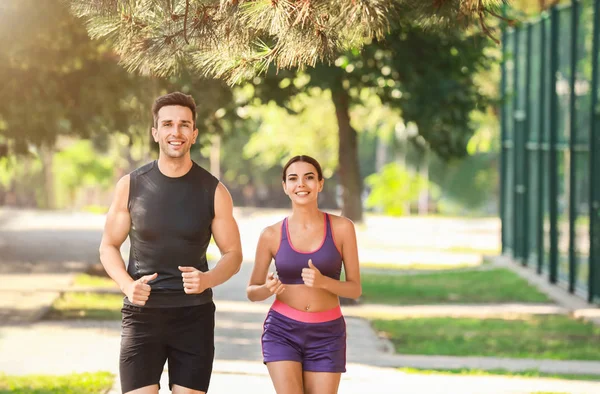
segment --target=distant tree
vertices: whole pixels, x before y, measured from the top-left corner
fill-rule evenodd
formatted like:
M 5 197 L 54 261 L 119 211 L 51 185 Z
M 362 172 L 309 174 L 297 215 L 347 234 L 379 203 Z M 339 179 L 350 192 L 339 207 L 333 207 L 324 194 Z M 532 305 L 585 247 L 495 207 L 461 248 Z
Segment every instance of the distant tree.
M 89 136 L 99 131 L 103 113 L 118 112 L 120 103 L 114 97 L 132 77 L 117 66 L 114 53 L 106 46 L 90 40 L 85 29 L 60 1 L 10 0 L 2 2 L 0 30 L 0 96 L 6 98 L 0 108 L 0 133 L 11 148 L 11 153 L 24 153 L 32 146 L 42 161 L 46 191 L 43 206 L 53 207 L 53 194 L 52 162 L 54 145 L 58 135 L 76 133 Z
M 407 204 L 417 199 L 420 193 L 427 185 L 427 180 L 423 178 L 418 174 L 412 174 L 395 162 L 386 164 L 382 169 L 380 173 L 372 174 L 366 178 L 366 182 L 372 189 L 370 194 L 366 201 L 367 206 L 373 208 L 381 208 L 386 215 L 395 216 L 401 216 L 406 215 L 405 208 Z
M 320 64 L 299 74 L 289 71 L 270 70 L 265 76 L 253 79 L 255 96 L 265 102 L 273 100 L 280 105 L 288 108 L 292 98 L 308 92 L 317 87 L 330 93 L 338 126 L 338 162 L 337 169 L 342 192 L 342 209 L 344 215 L 356 221 L 362 221 L 362 186 L 358 157 L 358 136 L 350 117 L 351 106 L 362 104 L 366 91 L 378 96 L 382 104 L 400 111 L 404 122 L 414 122 L 418 128 L 418 134 L 410 138 L 413 143 L 422 145 L 424 141 L 428 148 L 445 160 L 462 157 L 467 154 L 467 144 L 476 129 L 470 119 L 471 111 L 486 109 L 491 100 L 480 89 L 475 80 L 476 75 L 490 67 L 495 58 L 488 51 L 491 41 L 481 34 L 467 34 L 457 29 L 441 30 L 426 29 L 407 23 L 388 35 L 382 40 L 373 42 L 362 49 L 347 51 L 331 65 Z
M 72 15 L 63 0 L 7 0 L 0 3 L 0 96 L 6 98 L 0 108 L 0 155 L 26 154 L 31 150 L 39 157 L 43 165 L 45 191 L 40 205 L 47 207 L 54 207 L 53 155 L 57 138 L 63 134 L 92 139 L 96 149 L 108 150 L 109 135 L 118 131 L 128 136 L 130 147 L 137 143 L 150 146 L 149 131 L 152 125 L 151 106 L 155 97 L 173 90 L 181 90 L 193 94 L 198 104 L 198 126 L 201 133 L 207 135 L 221 132 L 219 114 L 225 111 L 229 117 L 236 112 L 229 108 L 236 103 L 232 100 L 231 88 L 222 81 L 206 79 L 192 73 L 185 73 L 167 78 L 147 77 L 129 73 L 118 64 L 119 57 L 111 47 L 100 41 L 90 39 L 82 20 Z M 132 167 L 137 164 L 130 157 L 126 157 Z M 131 153 L 124 149 L 124 156 Z

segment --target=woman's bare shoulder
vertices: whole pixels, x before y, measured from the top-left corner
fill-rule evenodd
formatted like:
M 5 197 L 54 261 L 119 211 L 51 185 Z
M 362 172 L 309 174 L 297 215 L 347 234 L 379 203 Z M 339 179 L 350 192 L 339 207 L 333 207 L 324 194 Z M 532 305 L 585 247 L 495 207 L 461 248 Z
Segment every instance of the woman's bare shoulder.
M 331 221 L 332 226 L 336 229 L 348 231 L 349 230 L 354 230 L 354 223 L 349 219 L 345 217 L 332 214 L 329 214 Z
M 275 239 L 279 240 L 281 232 L 283 221 L 284 220 L 282 220 L 278 222 L 268 226 L 263 229 L 261 233 L 261 238 L 265 239 L 266 240 L 271 240 Z

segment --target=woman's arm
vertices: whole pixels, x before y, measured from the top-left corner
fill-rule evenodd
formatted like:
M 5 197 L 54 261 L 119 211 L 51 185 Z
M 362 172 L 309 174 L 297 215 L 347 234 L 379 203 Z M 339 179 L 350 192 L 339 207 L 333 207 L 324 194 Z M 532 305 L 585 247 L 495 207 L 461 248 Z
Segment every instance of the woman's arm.
M 250 280 L 247 289 L 247 296 L 250 301 L 262 301 L 274 294 L 279 294 L 285 290 L 285 287 L 273 273 L 267 273 L 273 257 L 272 246 L 276 230 L 272 227 L 267 227 L 260 235 L 257 247 L 254 265 Z
M 309 260 L 309 268 L 303 268 L 302 275 L 305 285 L 311 287 L 322 288 L 338 296 L 347 298 L 356 299 L 362 294 L 362 288 L 360 280 L 360 274 L 356 235 L 354 224 L 348 219 L 339 217 L 335 219 L 341 221 L 340 226 L 337 226 L 336 238 L 341 240 L 342 252 L 345 274 L 345 281 L 336 280 L 328 277 L 321 274 L 319 270 Z

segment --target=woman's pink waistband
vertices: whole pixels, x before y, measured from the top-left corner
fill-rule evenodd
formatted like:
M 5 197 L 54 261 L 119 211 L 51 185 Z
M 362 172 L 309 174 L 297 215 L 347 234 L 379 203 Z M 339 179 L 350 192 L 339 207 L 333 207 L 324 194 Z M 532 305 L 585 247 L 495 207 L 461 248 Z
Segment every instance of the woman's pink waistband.
M 331 321 L 339 318 L 343 316 L 339 305 L 335 308 L 319 312 L 308 312 L 295 309 L 284 303 L 278 300 L 275 300 L 271 308 L 273 310 L 291 319 L 306 323 L 318 323 Z

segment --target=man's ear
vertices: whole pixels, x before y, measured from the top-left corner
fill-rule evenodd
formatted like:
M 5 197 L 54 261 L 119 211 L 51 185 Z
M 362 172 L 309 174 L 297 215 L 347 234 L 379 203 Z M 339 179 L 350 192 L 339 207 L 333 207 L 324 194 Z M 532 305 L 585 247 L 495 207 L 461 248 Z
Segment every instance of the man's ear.
M 158 130 L 156 128 L 152 127 L 152 135 L 155 142 L 158 142 Z

